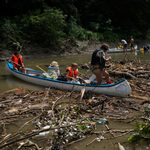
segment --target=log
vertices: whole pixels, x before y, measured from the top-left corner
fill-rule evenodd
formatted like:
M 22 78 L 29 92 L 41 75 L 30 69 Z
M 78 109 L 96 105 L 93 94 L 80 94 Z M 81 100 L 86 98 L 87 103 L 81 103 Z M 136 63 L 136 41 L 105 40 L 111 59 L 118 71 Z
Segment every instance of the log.
M 129 73 L 125 72 L 113 71 L 109 71 L 109 74 L 113 76 L 119 76 L 132 79 L 136 79 L 136 77 Z

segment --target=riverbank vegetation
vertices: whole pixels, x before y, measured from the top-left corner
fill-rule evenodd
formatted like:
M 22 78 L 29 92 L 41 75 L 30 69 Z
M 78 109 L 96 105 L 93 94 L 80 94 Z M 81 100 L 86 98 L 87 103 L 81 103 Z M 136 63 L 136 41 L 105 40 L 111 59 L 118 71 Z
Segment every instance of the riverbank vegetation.
M 74 46 L 78 46 L 77 40 L 105 41 L 112 42 L 119 41 L 122 37 L 129 41 L 131 34 L 138 41 L 141 39 L 150 39 L 150 34 L 149 30 L 150 28 L 150 22 L 148 18 L 150 14 L 149 8 L 150 4 L 150 0 L 137 0 L 129 1 L 131 0 L 124 1 L 114 0 L 116 1 L 100 0 L 102 1 L 97 0 L 91 1 L 93 0 L 84 0 L 80 1 L 76 0 L 50 0 L 52 1 L 44 0 L 33 0 L 29 1 L 25 0 L 20 1 L 18 0 L 2 0 L 0 7 L 0 29 L 1 33 L 0 37 L 1 43 L 0 48 L 21 49 L 26 47 L 27 45 L 31 44 L 35 46 L 50 47 L 62 49 L 67 47 L 68 41 Z

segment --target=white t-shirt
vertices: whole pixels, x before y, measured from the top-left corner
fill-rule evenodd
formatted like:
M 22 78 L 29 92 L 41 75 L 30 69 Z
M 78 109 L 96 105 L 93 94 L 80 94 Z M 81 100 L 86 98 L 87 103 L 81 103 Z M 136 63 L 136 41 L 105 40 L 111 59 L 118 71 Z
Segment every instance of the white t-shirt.
M 125 44 L 127 44 L 127 42 L 123 39 L 120 41 L 123 42 Z

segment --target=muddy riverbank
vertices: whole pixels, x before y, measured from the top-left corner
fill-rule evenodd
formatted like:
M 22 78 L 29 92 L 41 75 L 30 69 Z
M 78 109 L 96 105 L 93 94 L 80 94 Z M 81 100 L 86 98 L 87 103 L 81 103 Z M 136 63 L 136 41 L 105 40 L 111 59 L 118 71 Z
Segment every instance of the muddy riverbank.
M 60 56 L 69 55 L 73 55 L 80 54 L 91 53 L 91 51 L 95 51 L 94 50 L 99 48 L 103 42 L 99 42 L 83 41 L 77 41 L 77 42 L 76 46 L 71 45 L 69 44 L 65 47 L 59 48 L 59 49 L 55 47 L 55 49 L 51 48 L 44 48 L 31 45 L 30 44 L 24 48 L 22 48 L 21 53 L 25 59 L 38 58 L 44 57 L 57 56 L 62 55 Z M 13 50 L 0 48 L 0 61 L 5 61 L 7 57 L 8 58 L 12 58 L 11 57 L 16 49 Z M 138 47 L 138 49 L 143 47 L 145 45 L 150 45 L 150 41 L 148 40 L 141 40 L 140 42 L 136 43 Z M 119 42 L 114 43 L 110 42 L 105 42 L 105 43 L 109 44 L 110 48 L 118 48 L 121 43 Z M 128 43 L 128 48 L 130 48 L 129 45 Z
M 84 149 L 89 150 L 94 149 L 98 150 L 100 147 L 106 150 L 114 150 L 118 148 L 119 141 L 126 149 L 132 149 L 135 145 L 127 143 L 127 137 L 130 137 L 130 134 L 133 133 L 136 128 L 135 121 L 142 123 L 142 117 L 146 115 L 145 108 L 149 106 L 150 102 L 149 98 L 150 96 L 150 61 L 130 60 L 127 58 L 124 59 L 107 63 L 106 68 L 111 77 L 112 83 L 115 83 L 123 78 L 127 79 L 132 89 L 132 93 L 129 98 L 114 97 L 110 97 L 100 94 L 96 94 L 90 91 L 86 93 L 60 90 L 52 88 L 47 88 L 42 90 L 36 91 L 27 90 L 26 93 L 23 89 L 17 88 L 4 92 L 0 94 L 0 113 L 1 125 L 0 148 L 5 149 L 45 149 L 53 149 L 57 150 L 66 149 L 82 150 Z M 140 149 L 145 150 L 150 148 L 149 141 L 150 137 L 142 136 L 145 142 L 136 146 L 136 149 Z M 78 64 L 87 71 L 91 65 L 87 62 L 86 64 Z M 81 74 L 79 75 L 85 79 L 89 79 L 90 74 Z M 112 127 L 112 122 L 116 122 L 117 128 Z M 17 123 L 22 120 L 21 126 Z M 104 141 L 108 141 L 106 145 Z

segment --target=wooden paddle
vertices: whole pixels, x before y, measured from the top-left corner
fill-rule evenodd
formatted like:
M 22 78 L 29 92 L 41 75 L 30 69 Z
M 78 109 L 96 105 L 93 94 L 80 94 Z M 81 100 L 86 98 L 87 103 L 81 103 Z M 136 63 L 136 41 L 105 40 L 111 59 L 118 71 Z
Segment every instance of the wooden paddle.
M 43 71 L 43 72 L 47 73 L 47 72 L 37 65 L 35 66 L 37 67 Z

